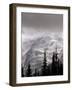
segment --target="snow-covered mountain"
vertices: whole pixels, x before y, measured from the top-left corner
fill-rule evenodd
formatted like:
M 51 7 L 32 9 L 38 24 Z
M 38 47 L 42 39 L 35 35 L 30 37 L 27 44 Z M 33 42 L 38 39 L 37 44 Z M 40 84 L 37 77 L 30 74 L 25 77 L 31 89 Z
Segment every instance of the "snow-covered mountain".
M 58 54 L 59 58 L 62 58 L 63 52 L 63 40 L 62 35 L 56 34 L 50 34 L 50 33 L 44 36 L 45 35 L 43 35 L 36 38 L 34 38 L 30 40 L 30 39 L 26 41 L 23 41 L 22 39 L 22 65 L 24 68 L 26 70 L 29 63 L 30 63 L 32 71 L 33 70 L 38 69 L 38 71 L 41 67 L 43 62 L 44 56 L 44 49 L 46 49 L 47 62 L 49 65 L 52 61 L 52 59 L 53 51 L 54 53 L 57 47 L 57 51 L 59 55 Z

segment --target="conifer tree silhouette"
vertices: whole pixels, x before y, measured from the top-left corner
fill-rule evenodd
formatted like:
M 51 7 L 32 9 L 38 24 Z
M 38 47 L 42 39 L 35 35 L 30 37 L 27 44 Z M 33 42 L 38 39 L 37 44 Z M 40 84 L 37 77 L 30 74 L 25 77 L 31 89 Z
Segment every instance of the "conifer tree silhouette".
M 55 61 L 55 53 L 53 53 L 52 60 L 52 75 L 55 75 L 56 73 Z
M 46 73 L 48 76 L 51 75 L 51 70 L 50 69 L 51 65 L 48 65 L 47 68 Z
M 46 55 L 46 50 L 44 50 L 44 57 L 42 69 L 42 74 L 43 76 L 46 75 L 47 68 L 47 64 Z
M 30 77 L 32 72 L 31 71 L 31 67 L 29 63 L 26 74 L 27 77 Z
M 58 75 L 59 73 L 59 62 L 57 50 L 57 46 L 56 48 L 56 50 L 53 54 L 52 59 L 52 75 Z
M 21 77 L 24 77 L 24 68 L 22 66 L 21 71 Z
M 63 75 L 63 64 L 61 63 L 59 67 L 59 75 Z

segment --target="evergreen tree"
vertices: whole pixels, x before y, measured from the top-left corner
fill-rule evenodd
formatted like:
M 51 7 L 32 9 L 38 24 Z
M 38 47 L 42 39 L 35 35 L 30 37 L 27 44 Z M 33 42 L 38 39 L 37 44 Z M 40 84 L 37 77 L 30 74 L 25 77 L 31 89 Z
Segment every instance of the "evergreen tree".
M 48 76 L 51 75 L 51 70 L 50 72 L 51 65 L 48 65 L 47 68 L 46 73 Z
M 59 75 L 59 59 L 58 58 L 57 47 L 56 50 L 53 54 L 52 59 L 52 75 Z
M 55 61 L 56 57 L 55 53 L 53 53 L 52 60 L 52 75 L 56 75 L 56 65 Z
M 63 75 L 63 64 L 61 63 L 59 67 L 59 75 Z
M 31 75 L 31 67 L 29 63 L 26 74 L 27 77 L 30 77 Z
M 42 74 L 43 76 L 46 75 L 47 70 L 47 66 L 46 55 L 46 49 L 44 52 L 44 59 L 42 69 Z
M 21 77 L 24 77 L 24 70 L 22 66 L 21 71 Z
M 63 75 L 63 62 L 60 62 L 59 67 L 59 75 Z M 62 59 L 59 61 L 63 61 L 63 52 L 62 55 L 60 59 Z

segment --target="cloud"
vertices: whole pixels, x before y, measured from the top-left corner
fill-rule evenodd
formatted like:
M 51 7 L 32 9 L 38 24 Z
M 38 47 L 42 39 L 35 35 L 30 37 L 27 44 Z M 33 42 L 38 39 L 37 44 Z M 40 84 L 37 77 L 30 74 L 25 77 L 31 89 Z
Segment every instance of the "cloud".
M 22 12 L 22 20 L 21 18 L 22 22 L 22 26 L 21 24 L 22 28 L 22 30 L 24 30 L 26 32 L 43 32 L 41 31 L 48 32 L 62 32 L 63 26 L 63 15 L 61 14 L 46 14 L 32 13 L 26 13 Z

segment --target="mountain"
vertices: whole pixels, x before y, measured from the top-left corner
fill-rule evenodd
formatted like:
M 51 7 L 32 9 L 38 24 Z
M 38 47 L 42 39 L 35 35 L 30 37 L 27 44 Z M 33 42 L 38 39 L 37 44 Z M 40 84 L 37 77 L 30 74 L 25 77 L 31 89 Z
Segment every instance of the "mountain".
M 40 70 L 43 62 L 44 54 L 44 49 L 46 49 L 47 64 L 49 64 L 53 61 L 52 60 L 53 51 L 54 53 L 57 47 L 57 51 L 59 55 L 58 56 L 60 60 L 60 57 L 62 61 L 63 59 L 62 60 L 63 50 L 63 40 L 62 35 L 56 34 L 47 34 L 46 36 L 42 35 L 44 36 L 40 36 L 36 38 L 30 40 L 24 41 L 22 43 L 22 66 L 24 67 L 25 73 L 28 66 L 29 62 L 30 63 L 32 71 L 32 74 L 36 68 L 37 69 Z

